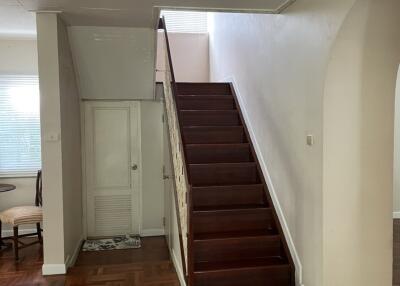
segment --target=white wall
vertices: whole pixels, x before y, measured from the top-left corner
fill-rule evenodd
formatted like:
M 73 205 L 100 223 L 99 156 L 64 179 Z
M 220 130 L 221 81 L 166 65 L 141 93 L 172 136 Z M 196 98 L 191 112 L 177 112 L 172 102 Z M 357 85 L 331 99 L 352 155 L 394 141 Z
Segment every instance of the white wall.
M 163 220 L 164 214 L 164 188 L 162 176 L 163 160 L 163 125 L 162 121 L 163 107 L 162 102 L 141 101 L 141 107 L 142 151 L 142 235 L 162 235 L 164 232 Z
M 36 40 L 14 40 L 0 39 L 0 74 L 7 75 L 19 74 L 28 75 L 37 75 L 38 71 L 37 54 L 37 47 Z M 11 192 L 1 194 L 0 199 L 0 211 L 16 206 L 25 205 L 30 205 L 34 204 L 35 190 L 35 177 L 29 178 L 0 178 L 0 183 L 7 183 L 16 185 L 17 189 Z M 4 225 L 3 229 L 5 229 L 4 235 L 10 235 L 10 226 Z M 35 228 L 32 226 L 25 226 L 20 229 L 30 229 Z
M 302 269 L 303 278 L 301 282 L 306 286 L 391 285 L 392 219 L 392 187 L 394 83 L 400 55 L 399 36 L 399 2 L 395 0 L 374 1 L 362 0 L 322 1 L 307 0 L 295 2 L 283 15 L 241 15 L 217 14 L 213 16 L 213 29 L 210 35 L 211 57 L 211 80 L 234 80 L 249 119 L 248 123 L 260 148 L 258 153 L 268 169 L 278 201 L 299 257 L 296 264 L 298 271 Z M 316 142 L 312 147 L 306 146 L 306 134 L 313 134 Z
M 70 27 L 69 32 L 76 69 L 78 75 L 80 94 L 83 99 L 154 99 L 155 39 L 156 35 L 154 30 L 149 28 L 96 27 Z
M 324 88 L 325 74 L 329 58 L 330 48 L 343 19 L 354 1 L 305 0 L 296 2 L 282 15 L 226 14 L 213 14 L 211 21 L 210 44 L 211 81 L 234 81 L 239 95 L 243 101 L 243 107 L 249 116 L 248 126 L 254 134 L 254 140 L 259 147 L 259 156 L 265 163 L 270 175 L 276 196 L 283 214 L 280 219 L 285 219 L 299 259 L 294 254 L 298 278 L 307 286 L 320 286 L 322 282 L 322 111 L 322 96 Z M 315 144 L 311 147 L 306 145 L 306 134 L 314 134 Z
M 392 285 L 393 237 L 392 205 L 393 201 L 393 141 L 396 73 L 400 62 L 400 16 L 400 2 L 396 0 L 368 1 L 358 0 L 349 13 L 341 28 L 331 54 L 327 75 L 324 102 L 324 154 L 323 216 L 324 232 L 324 286 L 346 285 Z
M 83 239 L 82 216 L 82 198 L 81 135 L 80 100 L 76 82 L 76 78 L 68 36 L 67 28 L 63 21 L 58 18 L 58 39 L 59 61 L 60 98 L 61 118 L 62 160 L 63 205 L 64 215 L 64 239 L 65 259 L 68 267 L 72 264 L 77 255 L 76 251 L 80 249 L 80 245 Z
M 9 40 L 0 38 L 0 74 L 20 74 L 37 75 L 38 71 L 37 54 L 37 45 L 36 40 L 32 39 L 28 40 Z
M 49 266 L 43 268 L 43 273 L 50 273 L 52 268 L 60 268 L 61 272 L 65 271 L 63 211 L 62 158 L 62 148 L 60 139 L 53 141 L 45 139 L 52 134 L 57 137 L 61 136 L 60 92 L 58 43 L 57 18 L 56 14 L 45 13 L 43 14 L 37 14 L 37 29 L 38 51 L 41 112 L 42 155 L 43 188 L 44 236 L 44 264 Z
M 396 88 L 395 109 L 395 130 L 394 164 L 394 187 L 393 208 L 393 214 L 394 218 L 400 219 L 400 67 L 399 65 L 397 80 Z
M 65 24 L 58 18 L 57 14 L 49 13 L 38 13 L 37 18 L 39 68 L 41 99 L 42 164 L 43 175 L 44 217 L 44 257 L 43 274 L 63 274 L 71 262 L 82 237 L 81 214 L 81 172 L 80 119 L 79 98 L 75 81 L 75 77 Z
M 168 33 L 172 58 L 176 81 L 181 82 L 209 82 L 209 73 L 210 69 L 209 64 L 209 34 L 190 33 Z M 157 62 L 156 69 L 161 71 L 156 74 L 156 81 L 162 81 L 162 73 L 165 69 L 165 44 L 164 31 L 158 32 L 157 51 Z

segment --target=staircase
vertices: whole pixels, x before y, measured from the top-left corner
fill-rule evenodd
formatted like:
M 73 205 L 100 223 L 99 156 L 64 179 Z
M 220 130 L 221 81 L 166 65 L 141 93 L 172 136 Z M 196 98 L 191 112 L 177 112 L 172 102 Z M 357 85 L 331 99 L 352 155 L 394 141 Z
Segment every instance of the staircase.
M 232 86 L 226 83 L 176 83 L 174 92 L 185 155 L 189 182 L 191 189 L 189 193 L 189 236 L 188 281 L 190 286 L 294 286 L 294 266 L 265 182 L 248 133 Z

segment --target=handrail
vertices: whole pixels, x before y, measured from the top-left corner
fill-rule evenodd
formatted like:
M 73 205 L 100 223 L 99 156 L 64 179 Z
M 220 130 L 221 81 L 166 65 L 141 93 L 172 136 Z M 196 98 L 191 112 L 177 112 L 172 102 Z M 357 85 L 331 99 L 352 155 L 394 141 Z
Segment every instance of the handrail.
M 168 33 L 166 25 L 165 17 L 164 16 L 160 19 L 160 23 L 162 23 L 161 29 L 165 30 L 164 31 L 167 53 L 169 64 L 171 75 L 171 81 L 175 84 L 176 84 L 174 71 L 173 66 L 171 53 L 169 40 Z M 175 98 L 175 92 L 173 92 L 174 96 Z M 160 26 L 159 27 L 160 29 Z
M 177 216 L 178 228 L 183 272 L 186 279 L 188 278 L 189 259 L 189 249 L 188 244 L 191 244 L 191 239 L 188 240 L 188 235 L 191 230 L 189 219 L 190 221 L 189 211 L 190 213 L 191 188 L 188 175 L 186 161 L 186 156 L 184 148 L 184 139 L 181 133 L 182 128 L 181 124 L 180 115 L 177 109 L 177 91 L 168 33 L 164 17 L 160 19 L 158 28 L 164 30 L 166 49 L 166 65 L 164 83 L 164 90 L 166 121 L 169 133 L 168 135 L 170 156 L 173 164 L 173 177 L 174 189 L 175 205 Z

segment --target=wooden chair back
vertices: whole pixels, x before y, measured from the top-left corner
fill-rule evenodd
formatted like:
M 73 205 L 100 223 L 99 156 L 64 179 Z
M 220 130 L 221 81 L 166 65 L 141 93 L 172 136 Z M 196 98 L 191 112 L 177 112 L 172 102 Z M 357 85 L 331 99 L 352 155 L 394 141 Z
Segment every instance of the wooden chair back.
M 42 207 L 42 171 L 40 170 L 38 170 L 36 180 L 36 189 L 35 202 L 35 206 L 40 207 L 38 206 Z

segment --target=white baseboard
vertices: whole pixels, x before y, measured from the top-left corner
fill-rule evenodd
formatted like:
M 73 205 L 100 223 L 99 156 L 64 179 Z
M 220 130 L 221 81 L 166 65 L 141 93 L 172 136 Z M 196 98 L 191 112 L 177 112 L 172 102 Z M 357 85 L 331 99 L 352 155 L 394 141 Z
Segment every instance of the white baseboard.
M 223 82 L 232 82 L 240 107 L 252 141 L 254 146 L 255 151 L 259 160 L 261 168 L 265 178 L 271 197 L 284 233 L 285 237 L 287 241 L 290 252 L 293 258 L 296 270 L 296 285 L 300 286 L 304 286 L 302 282 L 303 277 L 302 272 L 302 265 L 291 234 L 281 206 L 279 201 L 273 184 L 268 169 L 267 164 L 262 155 L 261 150 L 256 137 L 254 133 L 254 129 L 252 127 L 252 123 L 246 110 L 244 104 L 243 97 L 241 96 L 239 87 L 236 82 L 234 77 L 232 76 L 223 80 Z
M 393 218 L 396 219 L 400 219 L 400 212 L 394 212 L 393 214 Z
M 66 259 L 64 264 L 43 264 L 42 269 L 42 275 L 46 276 L 53 275 L 62 275 L 67 273 L 67 269 L 75 264 L 77 258 L 79 254 L 83 240 L 85 240 L 81 237 L 78 242 L 76 246 L 72 255 L 68 255 Z
M 163 236 L 165 235 L 165 231 L 163 227 L 162 229 L 145 229 L 141 231 L 141 236 L 144 237 L 159 236 Z
M 19 229 L 18 233 L 22 235 L 31 233 L 35 233 L 38 231 L 35 229 Z M 13 236 L 13 230 L 9 229 L 10 230 L 2 230 L 2 237 Z
M 67 268 L 65 264 L 43 264 L 42 269 L 42 274 L 43 276 L 54 275 L 59 275 L 66 274 L 66 272 Z
M 73 256 L 69 256 L 69 254 L 66 259 L 65 264 L 67 268 L 67 269 L 75 265 L 75 263 L 78 257 L 79 253 L 81 249 L 82 244 L 84 240 L 83 236 L 82 236 L 77 243 L 77 244 L 72 255 Z
M 170 250 L 171 254 L 173 263 L 181 286 L 186 286 L 186 280 L 182 270 L 181 263 L 179 263 L 177 258 L 173 249 Z

